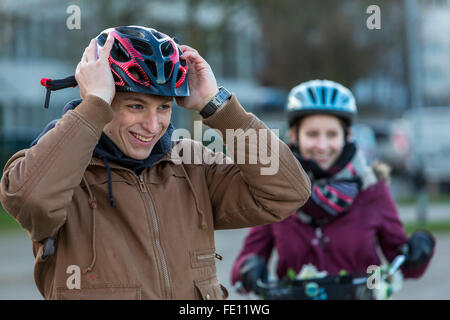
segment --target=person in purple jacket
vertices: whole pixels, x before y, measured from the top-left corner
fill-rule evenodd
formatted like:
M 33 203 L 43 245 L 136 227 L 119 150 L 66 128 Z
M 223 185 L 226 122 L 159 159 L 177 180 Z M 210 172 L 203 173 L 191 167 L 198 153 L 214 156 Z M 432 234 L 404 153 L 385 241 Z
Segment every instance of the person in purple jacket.
M 293 152 L 311 178 L 311 196 L 306 204 L 282 222 L 255 227 L 250 229 L 243 246 L 232 268 L 231 280 L 233 285 L 240 281 L 246 291 L 258 292 L 257 280 L 267 281 L 268 273 L 267 265 L 273 249 L 277 250 L 278 260 L 276 272 L 279 279 L 287 277 L 291 268 L 297 274 L 305 264 L 312 264 L 320 271 L 327 271 L 328 275 L 337 275 L 343 270 L 350 274 L 355 273 L 365 273 L 370 265 L 381 266 L 381 260 L 377 252 L 378 245 L 386 259 L 390 262 L 399 254 L 399 248 L 407 249 L 407 258 L 402 268 L 404 278 L 417 278 L 423 275 L 434 253 L 435 239 L 430 233 L 424 230 L 416 231 L 408 240 L 386 180 L 373 167 L 367 164 L 362 154 L 350 139 L 350 128 L 357 112 L 355 100 L 351 91 L 336 82 L 325 80 L 313 80 L 298 85 L 290 91 L 286 105 L 291 137 L 294 142 L 291 148 Z

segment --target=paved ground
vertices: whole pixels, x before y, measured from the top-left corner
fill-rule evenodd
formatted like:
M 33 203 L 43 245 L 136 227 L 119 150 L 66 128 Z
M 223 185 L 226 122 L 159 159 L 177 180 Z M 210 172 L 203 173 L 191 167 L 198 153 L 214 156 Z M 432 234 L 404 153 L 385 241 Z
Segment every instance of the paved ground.
M 0 234 L 0 299 L 43 299 L 34 284 L 33 273 L 33 256 L 30 242 L 25 232 Z M 437 234 L 437 245 L 435 257 L 425 275 L 420 280 L 410 280 L 405 282 L 401 291 L 396 295 L 395 299 L 450 299 L 450 283 L 448 274 L 450 262 L 450 234 Z M 236 295 L 229 282 L 229 274 L 231 266 L 242 244 L 243 239 L 247 232 L 246 228 L 237 230 L 221 231 L 216 232 L 216 244 L 217 252 L 223 256 L 223 261 L 217 261 L 218 279 L 227 287 L 230 294 L 230 299 L 247 299 L 248 297 Z M 444 219 L 450 219 L 450 205 L 439 205 L 431 207 L 429 217 L 437 220 Z M 402 218 L 407 221 L 415 218 L 415 212 L 413 207 L 402 207 L 400 210 Z
M 34 283 L 33 274 L 33 267 L 34 259 L 31 247 L 31 242 L 25 232 L 17 232 L 11 233 L 0 234 L 0 299 L 42 299 L 42 298 Z
M 450 233 L 448 234 L 440 234 L 436 235 L 437 241 L 435 256 L 424 276 L 417 280 L 410 280 L 404 281 L 402 289 L 395 295 L 395 299 L 417 299 L 421 300 L 434 299 L 432 300 L 450 299 L 450 283 L 448 274 L 450 270 L 449 268 L 450 262 Z M 229 280 L 229 271 L 233 263 L 242 242 L 243 237 L 246 235 L 246 230 L 231 230 L 229 231 L 221 231 L 216 233 L 217 251 L 223 256 L 224 260 L 217 262 L 218 276 L 220 281 L 227 287 L 230 294 L 230 299 L 247 299 L 248 297 L 238 295 L 231 287 Z

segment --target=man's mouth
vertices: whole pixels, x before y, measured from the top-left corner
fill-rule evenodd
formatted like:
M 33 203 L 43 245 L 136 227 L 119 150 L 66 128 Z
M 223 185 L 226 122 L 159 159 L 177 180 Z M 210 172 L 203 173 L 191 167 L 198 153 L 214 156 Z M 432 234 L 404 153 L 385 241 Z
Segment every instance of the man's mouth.
M 130 132 L 132 136 L 136 138 L 139 141 L 145 144 L 147 144 L 153 141 L 153 140 L 156 136 L 156 135 L 149 137 L 144 136 L 134 132 Z

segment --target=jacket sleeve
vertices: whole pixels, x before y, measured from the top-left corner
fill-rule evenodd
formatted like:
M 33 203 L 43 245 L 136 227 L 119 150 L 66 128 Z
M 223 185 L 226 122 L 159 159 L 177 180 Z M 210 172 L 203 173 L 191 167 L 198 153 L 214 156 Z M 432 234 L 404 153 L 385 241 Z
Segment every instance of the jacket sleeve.
M 79 185 L 85 170 L 88 165 L 105 124 L 112 120 L 113 113 L 108 104 L 100 98 L 93 96 L 88 96 L 75 110 L 69 111 L 57 122 L 56 126 L 45 134 L 33 147 L 17 152 L 7 163 L 4 169 L 0 187 L 0 200 L 5 210 L 15 218 L 23 228 L 28 231 L 33 241 L 41 241 L 49 237 L 55 237 L 60 227 L 65 223 L 67 216 L 66 209 L 72 198 L 75 187 Z
M 209 164 L 206 174 L 214 215 L 215 229 L 222 229 L 249 227 L 269 223 L 277 222 L 285 218 L 305 203 L 310 194 L 310 181 L 307 175 L 286 144 L 279 139 L 262 121 L 252 114 L 245 111 L 233 95 L 229 103 L 210 117 L 203 120 L 205 124 L 219 131 L 224 141 L 231 159 L 230 164 Z
M 381 222 L 378 235 L 380 246 L 384 255 L 389 262 L 392 262 L 399 253 L 398 248 L 408 242 L 408 238 L 401 221 L 394 201 L 391 194 L 388 186 L 384 183 L 380 183 L 380 194 L 377 201 L 380 212 Z M 401 268 L 404 278 L 417 278 L 421 277 L 427 268 L 432 258 L 425 264 L 419 267 L 412 269 Z
M 266 261 L 266 264 L 268 264 L 272 251 L 274 245 L 272 229 L 272 224 L 267 225 L 259 226 L 251 228 L 248 234 L 245 239 L 243 246 L 232 267 L 231 276 L 231 282 L 234 286 L 236 282 L 241 281 L 241 277 L 240 270 L 243 263 L 247 258 L 253 255 L 258 255 Z

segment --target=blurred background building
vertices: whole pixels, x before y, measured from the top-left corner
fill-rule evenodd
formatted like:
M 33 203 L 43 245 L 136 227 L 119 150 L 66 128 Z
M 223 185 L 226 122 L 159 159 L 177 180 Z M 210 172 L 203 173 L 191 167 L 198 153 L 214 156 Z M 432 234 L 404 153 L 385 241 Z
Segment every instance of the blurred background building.
M 421 15 L 422 17 L 420 38 L 423 48 L 423 60 L 425 72 L 424 75 L 424 94 L 425 106 L 450 106 L 450 96 L 450 0 L 421 0 Z
M 354 131 L 357 141 L 362 144 L 371 159 L 380 159 L 392 165 L 394 178 L 393 192 L 399 196 L 412 193 L 410 179 L 415 170 L 414 153 L 426 154 L 425 161 L 433 164 L 424 173 L 436 192 L 446 190 L 445 184 L 450 182 L 450 161 L 443 161 L 450 153 L 450 126 L 446 126 L 450 113 L 450 0 L 363 0 L 359 1 L 257 0 L 156 0 L 152 1 L 80 0 L 69 1 L 43 0 L 0 0 L 0 159 L 3 164 L 15 151 L 28 146 L 50 120 L 60 117 L 65 102 L 78 97 L 78 90 L 74 88 L 53 92 L 49 110 L 43 108 L 45 90 L 40 84 L 41 77 L 62 78 L 72 74 L 88 41 L 102 30 L 111 26 L 135 24 L 154 27 L 198 49 L 211 65 L 220 84 L 235 92 L 246 109 L 260 117 L 284 139 L 287 132 L 283 109 L 288 90 L 300 82 L 316 78 L 335 80 L 352 89 L 355 94 L 360 112 L 357 126 Z M 417 127 L 413 105 L 414 90 L 411 79 L 414 75 L 421 78 L 421 127 L 422 137 L 420 150 L 416 147 L 414 132 Z M 413 18 L 417 31 L 413 35 L 418 62 L 411 68 L 411 47 L 408 42 L 409 29 L 408 2 L 417 4 L 418 16 Z M 173 122 L 176 127 L 192 130 L 192 121 L 200 118 L 195 113 L 176 107 L 174 111 Z M 369 30 L 366 25 L 368 5 L 379 5 L 381 13 L 381 29 Z M 72 5 L 80 7 L 80 29 L 69 29 L 66 23 L 72 13 L 66 10 Z

